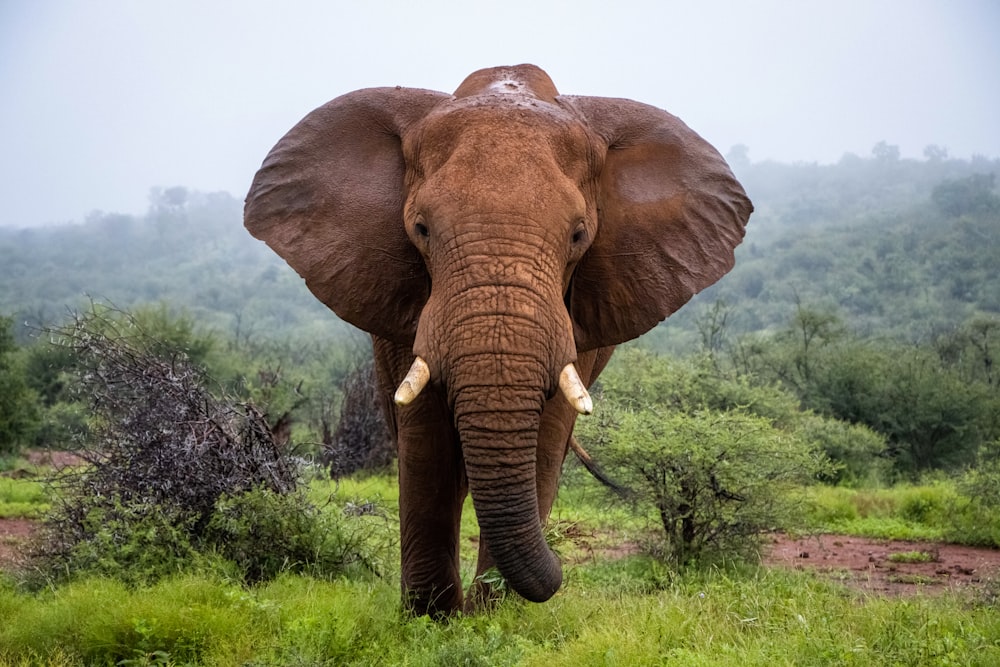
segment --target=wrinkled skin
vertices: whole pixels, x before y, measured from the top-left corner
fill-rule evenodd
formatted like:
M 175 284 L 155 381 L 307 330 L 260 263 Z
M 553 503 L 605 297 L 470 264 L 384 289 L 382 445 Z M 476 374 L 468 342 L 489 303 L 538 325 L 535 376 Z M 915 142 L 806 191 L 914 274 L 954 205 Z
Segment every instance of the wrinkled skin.
M 469 76 L 453 95 L 409 88 L 368 88 L 341 96 L 308 115 L 272 149 L 255 178 L 246 202 L 245 225 L 295 267 L 315 295 L 344 319 L 371 333 L 380 387 L 399 453 L 403 602 L 415 613 L 446 614 L 462 608 L 458 539 L 462 502 L 470 492 L 481 532 L 478 575 L 495 564 L 512 589 L 532 602 L 548 600 L 562 584 L 561 564 L 545 543 L 542 527 L 551 509 L 577 412 L 558 389 L 560 371 L 572 363 L 588 387 L 607 362 L 615 345 L 643 334 L 729 270 L 753 206 L 719 154 L 678 119 L 661 110 L 629 100 L 559 95 L 549 77 L 535 66 L 484 69 Z M 424 390 L 394 406 L 392 397 L 417 356 L 425 361 L 431 379 Z M 476 583 L 468 599 L 470 608 L 487 601 L 490 590 Z

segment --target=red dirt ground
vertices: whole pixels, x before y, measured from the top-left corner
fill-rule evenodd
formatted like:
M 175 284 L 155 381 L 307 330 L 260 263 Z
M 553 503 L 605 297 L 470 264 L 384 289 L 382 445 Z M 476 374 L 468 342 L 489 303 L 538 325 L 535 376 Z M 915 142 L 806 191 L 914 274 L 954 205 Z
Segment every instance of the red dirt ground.
M 929 593 L 967 588 L 995 587 L 1000 580 L 1000 550 L 922 542 L 880 540 L 853 536 L 817 535 L 794 538 L 777 534 L 764 560 L 767 565 L 814 571 L 865 591 L 887 595 L 905 595 L 918 592 Z M 919 552 L 931 556 L 928 562 L 908 563 L 905 555 L 892 558 L 892 554 L 912 554 Z
M 24 548 L 35 530 L 36 523 L 30 520 L 20 519 L 0 519 L 0 569 L 4 570 L 17 568 L 22 563 L 24 558 L 23 554 Z

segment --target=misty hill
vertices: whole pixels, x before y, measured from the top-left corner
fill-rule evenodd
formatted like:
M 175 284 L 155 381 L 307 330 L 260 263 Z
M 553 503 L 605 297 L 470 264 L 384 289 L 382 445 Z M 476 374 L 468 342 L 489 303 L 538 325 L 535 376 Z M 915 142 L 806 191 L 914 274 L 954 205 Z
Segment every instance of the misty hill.
M 882 143 L 867 160 L 848 154 L 836 165 L 749 163 L 738 146 L 728 157 L 757 207 L 733 271 L 649 336 L 650 344 L 681 348 L 697 340 L 697 322 L 720 299 L 728 305 L 729 324 L 737 333 L 774 329 L 787 322 L 796 302 L 832 310 L 861 333 L 916 339 L 957 326 L 971 317 L 1000 314 L 1000 198 L 996 186 L 997 159 L 949 160 L 938 150 L 927 161 L 902 160 Z M 149 210 L 143 217 L 95 213 L 78 225 L 16 230 L 0 229 L 0 314 L 13 314 L 18 323 L 34 325 L 57 322 L 91 297 L 124 307 L 161 301 L 187 312 L 222 335 L 325 338 L 342 335 L 350 329 L 315 300 L 295 273 L 261 243 L 251 238 L 242 227 L 242 203 L 225 193 L 206 194 L 173 188 L 153 191 Z
M 60 322 L 69 309 L 77 309 L 91 300 L 110 301 L 123 309 L 143 303 L 164 303 L 187 312 L 200 323 L 224 335 L 285 335 L 292 332 L 326 337 L 348 329 L 310 294 L 297 275 L 262 243 L 251 237 L 242 227 L 242 202 L 225 193 L 202 194 L 177 187 L 150 193 L 151 204 L 146 216 L 92 213 L 82 224 L 17 230 L 0 229 L 0 313 L 13 314 L 20 327 Z

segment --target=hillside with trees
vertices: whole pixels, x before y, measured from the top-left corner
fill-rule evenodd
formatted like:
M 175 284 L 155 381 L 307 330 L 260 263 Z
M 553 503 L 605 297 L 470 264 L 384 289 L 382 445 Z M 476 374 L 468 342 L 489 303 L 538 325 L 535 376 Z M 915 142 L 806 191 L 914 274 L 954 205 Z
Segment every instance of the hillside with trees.
M 698 320 L 720 300 L 729 307 L 728 327 L 735 332 L 773 331 L 782 326 L 799 303 L 834 311 L 857 333 L 920 341 L 957 327 L 981 314 L 1000 314 L 1000 198 L 995 184 L 1000 160 L 952 160 L 939 147 L 928 147 L 926 161 L 902 160 L 892 146 L 878 144 L 869 159 L 848 154 L 834 165 L 750 163 L 744 147 L 736 146 L 728 156 L 756 205 L 745 242 L 737 250 L 737 268 L 646 338 L 648 344 L 682 350 L 696 338 Z M 28 229 L 0 229 L 0 313 L 15 318 L 17 339 L 24 340 L 25 327 L 56 323 L 92 298 L 130 307 L 137 304 L 165 302 L 222 335 L 242 337 L 340 336 L 347 328 L 312 297 L 292 270 L 241 227 L 242 203 L 226 193 L 198 193 L 175 187 L 151 191 L 149 210 L 143 217 L 95 212 L 80 224 Z
M 751 163 L 744 147 L 735 147 L 728 157 L 757 206 L 733 271 L 632 346 L 690 359 L 690 372 L 715 393 L 735 396 L 720 403 L 747 410 L 772 400 L 755 391 L 777 391 L 799 411 L 843 426 L 808 421 L 811 440 L 842 468 L 833 479 L 861 483 L 870 470 L 883 479 L 916 478 L 930 471 L 959 471 L 972 464 L 1000 435 L 1000 374 L 994 364 L 1000 341 L 1000 195 L 995 182 L 1000 160 L 950 160 L 943 149 L 928 147 L 925 160 L 901 160 L 895 148 L 880 142 L 869 159 L 848 155 L 835 165 Z M 149 212 L 142 216 L 95 213 L 77 225 L 0 232 L 0 335 L 0 363 L 6 371 L 0 398 L 6 414 L 0 453 L 25 445 L 56 446 L 87 427 L 86 411 L 67 378 L 75 363 L 59 345 L 61 327 L 102 322 L 154 334 L 202 368 L 229 394 L 267 407 L 271 427 L 313 450 L 339 451 L 340 460 L 385 460 L 385 452 L 352 451 L 343 438 L 377 449 L 385 446 L 371 417 L 370 377 L 359 370 L 368 354 L 366 338 L 318 303 L 292 269 L 241 227 L 242 204 L 226 193 L 199 193 L 179 187 L 151 191 Z M 758 415 L 769 420 L 801 422 L 786 413 Z M 344 411 L 354 410 L 356 423 L 338 425 Z

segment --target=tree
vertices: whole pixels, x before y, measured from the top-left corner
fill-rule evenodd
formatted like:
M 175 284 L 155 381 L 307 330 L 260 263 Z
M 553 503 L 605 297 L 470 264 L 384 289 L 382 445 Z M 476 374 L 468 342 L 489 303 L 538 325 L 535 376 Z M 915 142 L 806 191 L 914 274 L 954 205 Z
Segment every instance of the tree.
M 631 491 L 637 506 L 654 510 L 666 538 L 658 550 L 669 560 L 679 563 L 701 560 L 749 556 L 757 552 L 761 532 L 788 524 L 793 510 L 786 494 L 793 487 L 813 480 L 824 466 L 822 454 L 790 433 L 775 428 L 768 420 L 738 411 L 684 413 L 650 406 L 638 411 L 604 404 L 595 431 L 588 440 L 588 446 L 607 468 L 609 475 Z
M 883 140 L 878 142 L 872 149 L 872 153 L 876 160 L 881 163 L 893 163 L 899 161 L 900 153 L 898 145 L 892 145 Z
M 885 436 L 897 471 L 912 478 L 933 469 L 956 470 L 971 462 L 980 444 L 998 436 L 995 416 L 1000 410 L 1000 401 L 986 384 L 964 380 L 958 372 L 943 365 L 938 355 L 929 350 L 896 344 L 851 340 L 826 351 L 812 380 L 808 405 L 820 412 L 854 423 L 864 424 Z
M 12 319 L 0 316 L 0 455 L 16 454 L 30 442 L 38 426 L 38 406 L 37 395 L 28 387 L 20 360 L 16 356 L 17 348 L 11 331 Z
M 359 366 L 343 381 L 340 419 L 333 434 L 324 433 L 323 461 L 329 465 L 331 477 L 337 479 L 360 470 L 375 470 L 385 468 L 391 464 L 396 455 L 394 440 L 388 428 L 380 401 L 373 361 L 369 360 Z
M 663 529 L 663 540 L 654 546 L 654 552 L 677 563 L 749 556 L 757 551 L 761 532 L 790 522 L 792 510 L 787 490 L 832 471 L 814 439 L 802 439 L 797 432 L 795 407 L 771 391 L 713 377 L 690 366 L 639 353 L 625 353 L 603 375 L 597 414 L 577 423 L 577 431 L 586 448 L 603 464 L 611 478 L 630 490 L 635 507 L 653 511 Z
M 749 156 L 749 148 L 743 144 L 737 144 L 732 146 L 726 156 L 726 160 L 734 170 L 738 171 L 749 167 L 751 163 Z
M 925 146 L 923 153 L 928 162 L 934 163 L 938 163 L 942 162 L 948 158 L 948 152 L 947 148 L 932 144 Z
M 1000 199 L 995 192 L 996 174 L 974 174 L 966 178 L 954 180 L 946 180 L 935 186 L 932 192 L 931 199 L 940 211 L 950 217 L 955 217 L 978 213 L 990 213 L 1000 211 Z

